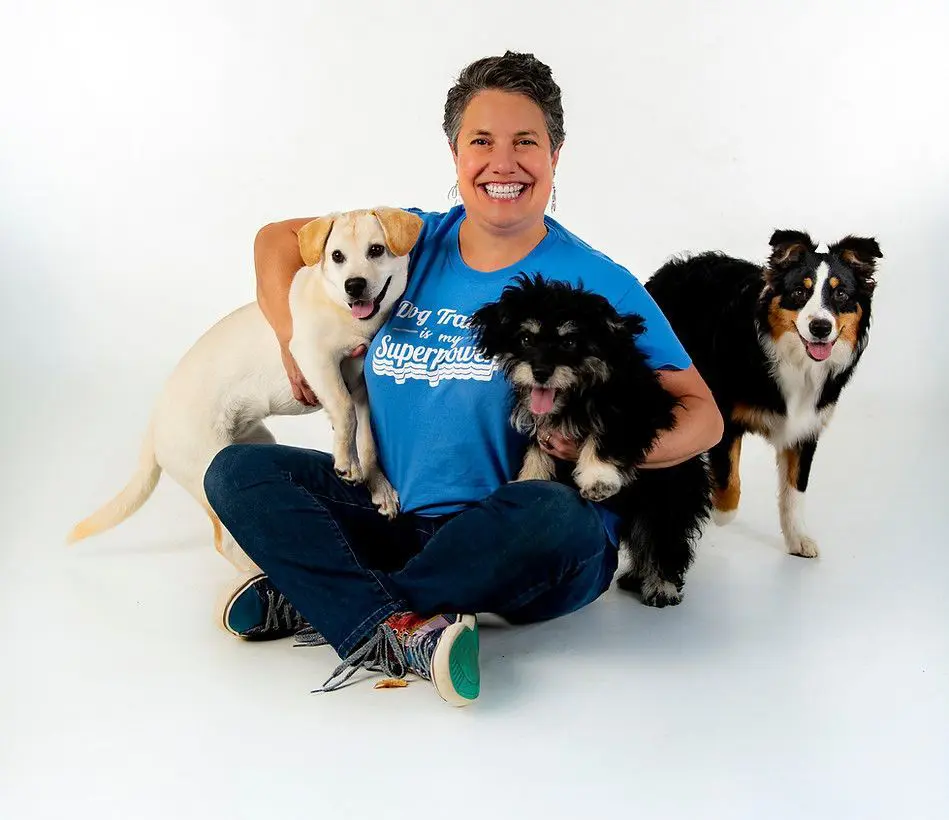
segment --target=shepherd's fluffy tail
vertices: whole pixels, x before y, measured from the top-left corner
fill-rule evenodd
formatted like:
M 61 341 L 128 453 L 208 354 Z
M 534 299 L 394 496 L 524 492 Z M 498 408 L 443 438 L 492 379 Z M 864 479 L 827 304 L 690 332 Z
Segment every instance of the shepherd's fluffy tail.
M 148 499 L 158 483 L 162 470 L 156 459 L 154 445 L 152 428 L 149 424 L 140 453 L 138 469 L 124 489 L 110 501 L 90 516 L 75 526 L 68 537 L 68 542 L 72 543 L 114 527 L 136 512 Z

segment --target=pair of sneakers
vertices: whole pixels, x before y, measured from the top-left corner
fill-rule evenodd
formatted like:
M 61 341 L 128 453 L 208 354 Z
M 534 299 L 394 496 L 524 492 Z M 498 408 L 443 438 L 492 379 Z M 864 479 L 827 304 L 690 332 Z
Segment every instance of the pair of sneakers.
M 341 687 L 360 668 L 381 671 L 389 677 L 403 678 L 410 673 L 430 681 L 441 698 L 453 706 L 465 706 L 477 698 L 480 690 L 478 623 L 474 615 L 447 614 L 425 617 L 409 612 L 395 613 L 381 623 L 371 635 L 340 664 L 320 691 L 332 691 Z M 262 573 L 248 573 L 226 592 L 221 608 L 221 624 L 226 631 L 245 640 L 260 641 L 296 636 L 298 644 L 312 646 L 328 643 Z

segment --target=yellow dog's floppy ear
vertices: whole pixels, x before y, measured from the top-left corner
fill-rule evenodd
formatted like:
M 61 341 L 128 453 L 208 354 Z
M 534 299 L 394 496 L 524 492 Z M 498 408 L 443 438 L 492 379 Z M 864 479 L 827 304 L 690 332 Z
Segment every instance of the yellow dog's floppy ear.
M 309 267 L 318 263 L 322 259 L 328 237 L 335 221 L 332 217 L 319 217 L 305 224 L 298 232 L 298 240 L 300 253 L 305 265 Z
M 373 215 L 377 218 L 381 225 L 384 233 L 387 247 L 394 256 L 400 257 L 409 253 L 417 241 L 423 225 L 421 218 L 404 210 L 386 207 L 380 207 L 372 210 Z

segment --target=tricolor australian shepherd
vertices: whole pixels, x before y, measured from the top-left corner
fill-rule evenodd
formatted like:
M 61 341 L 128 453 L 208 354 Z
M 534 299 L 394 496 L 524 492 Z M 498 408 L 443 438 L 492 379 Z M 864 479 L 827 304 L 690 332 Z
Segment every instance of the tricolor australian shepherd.
M 514 388 L 513 425 L 531 438 L 518 480 L 559 480 L 576 487 L 585 499 L 601 503 L 618 517 L 618 540 L 629 556 L 629 568 L 619 578 L 620 587 L 640 593 L 645 604 L 660 607 L 679 603 L 686 572 L 692 561 L 694 541 L 711 511 L 711 483 L 704 455 L 665 469 L 637 469 L 660 432 L 674 426 L 676 399 L 664 389 L 635 341 L 644 328 L 642 316 L 619 314 L 604 297 L 566 283 L 522 275 L 504 290 L 499 300 L 482 307 L 472 315 L 472 329 L 482 354 L 495 360 Z M 540 429 L 557 431 L 577 441 L 580 455 L 576 464 L 555 461 L 541 449 L 536 438 Z
M 788 551 L 795 556 L 816 557 L 819 549 L 803 523 L 803 500 L 818 439 L 867 345 L 876 262 L 882 255 L 876 239 L 849 236 L 820 253 L 807 233 L 778 229 L 771 238 L 772 253 L 765 267 L 712 252 L 666 263 L 645 285 L 668 319 L 715 396 L 726 425 L 722 441 L 709 453 L 714 483 L 714 518 L 724 524 L 735 515 L 740 495 L 739 462 L 742 436 L 748 432 L 764 435 L 777 450 L 780 523 Z

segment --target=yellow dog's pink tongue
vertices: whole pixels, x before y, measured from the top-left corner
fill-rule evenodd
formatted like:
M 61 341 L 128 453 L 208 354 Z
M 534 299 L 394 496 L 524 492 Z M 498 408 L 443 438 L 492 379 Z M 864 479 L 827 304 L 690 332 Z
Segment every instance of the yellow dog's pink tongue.
M 806 342 L 807 351 L 812 358 L 818 361 L 826 360 L 830 355 L 834 344 L 826 342 Z
M 551 388 L 533 387 L 531 391 L 531 409 L 532 413 L 539 415 L 548 413 L 552 410 L 555 396 L 555 389 Z
M 367 318 L 373 312 L 374 306 L 372 301 L 359 300 L 352 303 L 351 308 L 352 314 L 354 318 L 361 319 Z

